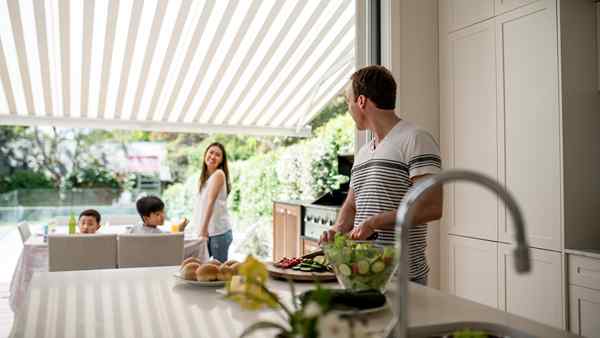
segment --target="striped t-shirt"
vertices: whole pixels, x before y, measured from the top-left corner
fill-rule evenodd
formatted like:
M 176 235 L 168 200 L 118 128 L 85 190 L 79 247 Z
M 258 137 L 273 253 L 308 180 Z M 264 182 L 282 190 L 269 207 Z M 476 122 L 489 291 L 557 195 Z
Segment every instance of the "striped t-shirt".
M 394 126 L 376 147 L 374 140 L 362 147 L 357 154 L 351 174 L 351 187 L 355 196 L 356 211 L 354 225 L 356 227 L 373 215 L 397 209 L 406 193 L 412 186 L 411 178 L 427 174 L 434 174 L 439 172 L 441 168 L 441 163 L 438 144 L 428 132 L 405 120 L 401 120 Z M 425 252 L 427 241 L 427 225 L 414 225 L 409 231 L 409 276 L 411 280 L 426 280 L 429 269 L 425 256 Z M 394 230 L 376 230 L 377 242 L 394 243 Z

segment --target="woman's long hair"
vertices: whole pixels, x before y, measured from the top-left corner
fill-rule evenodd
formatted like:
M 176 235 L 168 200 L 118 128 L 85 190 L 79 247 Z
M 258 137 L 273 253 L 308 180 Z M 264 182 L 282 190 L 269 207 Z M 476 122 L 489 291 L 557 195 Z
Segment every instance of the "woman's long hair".
M 211 147 L 216 146 L 221 150 L 222 154 L 222 160 L 218 167 L 220 169 L 225 173 L 226 179 L 226 183 L 227 193 L 231 192 L 231 187 L 228 168 L 226 152 L 224 146 L 218 142 L 214 142 L 207 147 L 204 153 L 202 160 L 202 167 L 199 184 L 199 192 L 203 188 L 209 177 L 208 171 L 206 163 L 206 155 L 208 151 Z

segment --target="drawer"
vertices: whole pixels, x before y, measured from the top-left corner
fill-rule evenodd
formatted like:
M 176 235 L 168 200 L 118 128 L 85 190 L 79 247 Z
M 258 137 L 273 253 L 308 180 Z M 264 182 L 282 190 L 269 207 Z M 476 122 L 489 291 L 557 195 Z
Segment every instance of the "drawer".
M 593 289 L 600 290 L 600 260 L 591 258 L 573 255 L 568 255 L 569 269 L 569 284 L 576 285 Z

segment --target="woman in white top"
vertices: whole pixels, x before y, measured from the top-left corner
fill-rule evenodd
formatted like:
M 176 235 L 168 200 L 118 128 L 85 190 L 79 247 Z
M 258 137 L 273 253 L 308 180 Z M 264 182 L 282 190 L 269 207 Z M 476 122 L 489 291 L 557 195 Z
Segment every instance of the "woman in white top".
M 223 144 L 217 143 L 212 143 L 206 149 L 201 173 L 199 181 L 199 187 L 194 204 L 194 208 L 191 220 L 191 224 L 201 238 L 207 238 L 209 255 L 224 263 L 228 258 L 228 250 L 232 240 L 232 236 L 231 223 L 227 208 L 227 196 L 231 189 L 226 154 Z

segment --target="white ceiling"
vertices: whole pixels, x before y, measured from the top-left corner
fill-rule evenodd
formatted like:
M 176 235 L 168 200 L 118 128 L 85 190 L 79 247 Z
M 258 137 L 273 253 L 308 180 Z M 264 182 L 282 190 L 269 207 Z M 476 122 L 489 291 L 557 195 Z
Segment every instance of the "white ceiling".
M 138 129 L 171 131 L 293 135 L 307 135 L 310 131 L 305 125 L 347 82 L 355 64 L 355 0 L 83 0 L 0 0 L 0 124 L 53 125 L 61 126 Z

